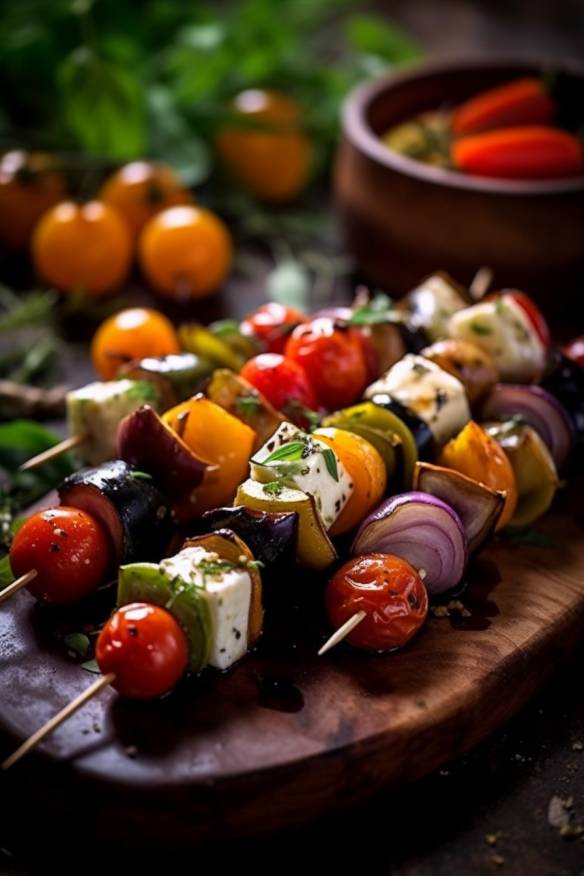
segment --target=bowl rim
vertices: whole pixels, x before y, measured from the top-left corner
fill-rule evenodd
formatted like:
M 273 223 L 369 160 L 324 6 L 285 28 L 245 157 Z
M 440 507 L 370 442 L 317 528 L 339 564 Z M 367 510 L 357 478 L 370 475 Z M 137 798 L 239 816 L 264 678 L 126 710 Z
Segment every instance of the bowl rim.
M 534 67 L 544 70 L 546 66 L 552 66 L 566 73 L 571 73 L 584 77 L 584 66 L 574 61 L 523 57 L 519 58 L 479 58 L 467 59 L 463 57 L 457 59 L 437 60 L 413 63 L 395 73 L 384 74 L 359 84 L 349 93 L 344 102 L 342 112 L 342 127 L 344 137 L 359 151 L 376 163 L 402 175 L 447 188 L 484 192 L 493 195 L 556 195 L 584 191 L 584 175 L 562 179 L 534 180 L 516 180 L 468 175 L 452 170 L 433 166 L 401 154 L 387 147 L 371 129 L 366 116 L 367 110 L 373 100 L 396 85 L 418 79 L 432 78 L 448 73 L 493 70 L 509 67 L 524 68 L 526 73 L 533 72 Z

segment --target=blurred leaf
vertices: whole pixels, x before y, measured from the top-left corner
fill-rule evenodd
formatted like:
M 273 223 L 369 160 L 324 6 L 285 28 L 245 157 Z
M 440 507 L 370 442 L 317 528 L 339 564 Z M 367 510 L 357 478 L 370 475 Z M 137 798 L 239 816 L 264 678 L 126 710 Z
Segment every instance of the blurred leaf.
M 184 117 L 177 111 L 171 94 L 167 88 L 157 86 L 150 89 L 147 102 L 148 124 L 150 132 L 150 154 L 170 165 L 181 178 L 186 186 L 197 186 L 209 177 L 212 167 L 212 157 L 207 144 L 191 130 Z
M 50 318 L 57 300 L 57 294 L 52 291 L 32 292 L 22 297 L 16 295 L 7 287 L 0 283 L 0 332 L 33 325 L 45 325 Z
M 14 575 L 11 568 L 9 556 L 7 555 L 0 559 L 0 591 L 4 589 L 14 580 Z
M 345 25 L 345 32 L 352 47 L 356 50 L 367 55 L 375 56 L 389 63 L 403 63 L 420 57 L 421 52 L 419 46 L 398 26 L 384 18 L 370 15 L 361 15 L 349 18 Z
M 65 477 L 73 470 L 67 454 L 57 457 L 38 469 L 30 472 L 18 472 L 18 467 L 29 458 L 57 444 L 62 439 L 57 434 L 36 422 L 28 420 L 15 420 L 8 423 L 0 424 L 0 467 L 13 477 L 15 482 L 24 487 L 33 485 L 35 480 L 40 479 L 53 485 Z
M 141 84 L 128 70 L 99 58 L 93 50 L 83 47 L 71 53 L 59 66 L 58 76 L 61 92 L 61 108 L 66 126 L 82 147 L 89 152 L 116 160 L 122 160 L 139 156 L 145 150 L 145 119 L 143 90 Z
M 291 258 L 283 259 L 271 272 L 266 279 L 266 291 L 268 300 L 274 301 L 283 305 L 304 310 L 308 308 L 309 282 L 308 272 L 299 262 Z

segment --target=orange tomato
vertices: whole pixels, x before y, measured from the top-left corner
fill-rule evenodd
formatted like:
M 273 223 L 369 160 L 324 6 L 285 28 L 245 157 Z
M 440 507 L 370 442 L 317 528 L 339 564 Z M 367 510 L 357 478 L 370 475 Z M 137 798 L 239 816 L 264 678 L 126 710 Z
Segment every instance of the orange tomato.
M 470 421 L 459 434 L 444 446 L 437 461 L 439 465 L 454 469 L 495 490 L 504 491 L 506 495 L 505 504 L 496 529 L 502 529 L 510 520 L 517 504 L 518 496 L 514 473 L 508 458 L 496 440 L 488 434 L 475 421 Z
M 170 321 L 161 313 L 153 309 L 136 307 L 122 310 L 105 320 L 94 335 L 91 347 L 91 356 L 95 369 L 103 380 L 110 380 L 115 378 L 120 367 L 130 361 L 150 356 L 157 357 L 179 352 L 181 348 L 176 330 Z
M 35 225 L 45 212 L 64 198 L 66 187 L 63 177 L 55 168 L 55 161 L 51 156 L 44 153 L 28 153 L 21 151 L 12 151 L 3 155 L 0 161 L 0 240 L 10 248 L 16 250 L 27 248 Z
M 164 165 L 143 161 L 135 161 L 122 166 L 105 181 L 98 194 L 99 199 L 117 208 L 126 220 L 136 239 L 147 221 L 163 209 L 173 206 L 193 203 L 193 196 L 184 186 L 171 168 Z
M 313 151 L 311 142 L 302 129 L 301 109 L 293 99 L 281 92 L 252 89 L 242 92 L 234 100 L 232 106 L 234 117 L 240 123 L 223 127 L 216 139 L 218 152 L 228 171 L 245 187 L 259 198 L 267 201 L 278 202 L 290 200 L 297 196 L 306 186 L 311 170 Z
M 130 269 L 132 254 L 131 238 L 126 222 L 116 209 L 99 201 L 93 201 L 80 205 L 70 201 L 63 201 L 45 213 L 35 229 L 32 242 L 32 255 L 36 270 L 45 280 L 65 292 L 76 292 L 93 296 L 100 296 L 112 291 L 123 283 Z
M 161 293 L 172 298 L 186 300 L 206 297 L 217 289 L 226 277 L 232 261 L 232 239 L 224 223 L 210 211 L 192 206 L 178 206 L 161 211 L 145 225 L 139 241 L 139 258 L 142 271 L 149 282 Z
M 200 394 L 164 413 L 163 419 L 182 439 L 195 454 L 219 466 L 218 477 L 195 490 L 191 503 L 183 503 L 174 510 L 179 521 L 187 521 L 207 510 L 232 503 L 238 485 L 247 477 L 249 460 L 255 442 L 255 431 L 219 406 Z
M 314 436 L 330 446 L 335 452 L 346 469 L 353 484 L 353 491 L 341 513 L 329 531 L 331 535 L 339 535 L 356 527 L 381 499 L 386 489 L 386 468 L 378 451 L 362 436 L 341 429 L 331 428 L 323 428 L 315 431 Z

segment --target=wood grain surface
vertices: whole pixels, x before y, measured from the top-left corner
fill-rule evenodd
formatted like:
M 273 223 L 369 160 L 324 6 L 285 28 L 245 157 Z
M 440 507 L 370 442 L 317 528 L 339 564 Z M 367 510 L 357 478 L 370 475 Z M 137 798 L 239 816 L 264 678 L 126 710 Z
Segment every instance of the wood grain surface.
M 550 546 L 527 546 L 498 542 L 485 551 L 469 572 L 470 585 L 462 598 L 471 617 L 432 618 L 417 639 L 396 655 L 367 656 L 343 647 L 320 659 L 315 655 L 328 630 L 320 611 L 323 580 L 294 577 L 268 582 L 268 624 L 259 649 L 227 674 L 208 672 L 156 703 L 124 702 L 111 690 L 82 710 L 43 744 L 42 749 L 5 776 L 5 782 L 27 786 L 29 806 L 65 812 L 73 824 L 82 787 L 86 830 L 122 843 L 138 831 L 153 843 L 193 843 L 219 834 L 246 835 L 302 821 L 370 795 L 383 786 L 413 780 L 464 752 L 518 711 L 584 633 L 584 556 L 581 523 L 565 501 L 565 507 L 550 514 L 538 529 L 554 541 Z M 108 615 L 112 594 L 103 593 L 79 615 L 41 610 L 25 592 L 0 611 L 0 729 L 7 752 L 95 679 L 67 656 L 62 634 L 81 629 L 82 620 Z

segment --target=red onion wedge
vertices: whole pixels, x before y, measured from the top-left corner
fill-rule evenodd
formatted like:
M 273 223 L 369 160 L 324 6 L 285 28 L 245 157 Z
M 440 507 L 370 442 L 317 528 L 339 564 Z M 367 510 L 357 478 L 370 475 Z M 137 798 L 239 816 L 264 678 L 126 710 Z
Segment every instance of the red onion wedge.
M 425 583 L 430 593 L 436 594 L 455 587 L 460 581 L 464 572 L 467 556 L 465 531 L 458 514 L 442 500 L 424 492 L 409 492 L 388 498 L 364 520 L 350 549 L 353 555 L 379 552 L 396 555 L 406 560 L 416 569 L 425 571 Z
M 551 393 L 539 386 L 527 385 L 497 384 L 488 397 L 483 408 L 482 415 L 483 420 L 495 420 L 504 421 L 516 416 L 520 417 L 538 433 L 550 451 L 559 472 L 568 460 L 574 441 L 574 430 L 572 422 L 565 408 Z
M 414 488 L 421 490 L 434 496 L 450 505 L 459 516 L 466 534 L 469 555 L 475 552 L 486 542 L 493 532 L 505 503 L 505 493 L 495 490 L 455 470 L 423 462 L 417 462 L 414 476 Z

